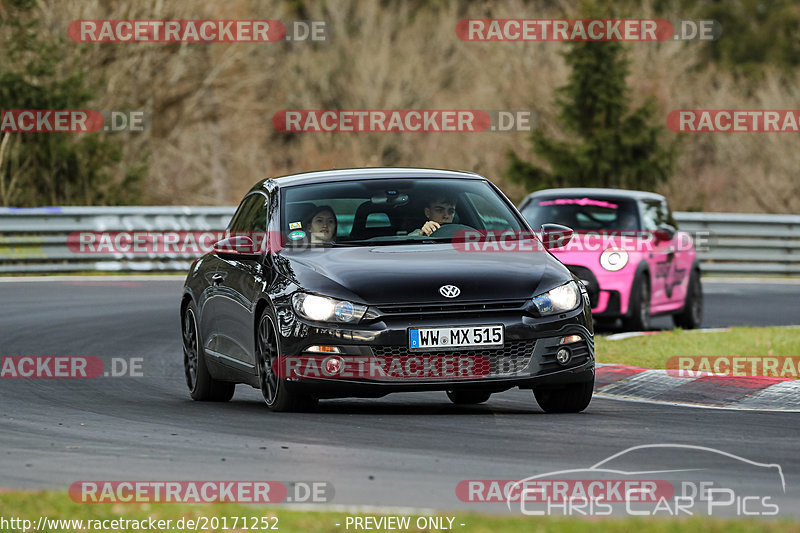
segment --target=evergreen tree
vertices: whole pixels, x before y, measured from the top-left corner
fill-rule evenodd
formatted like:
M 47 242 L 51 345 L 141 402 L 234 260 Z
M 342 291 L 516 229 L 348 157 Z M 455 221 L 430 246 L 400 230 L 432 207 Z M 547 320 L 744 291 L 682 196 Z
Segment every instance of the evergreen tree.
M 655 125 L 656 106 L 652 99 L 633 111 L 628 110 L 630 91 L 625 81 L 629 71 L 629 63 L 620 42 L 580 42 L 571 44 L 565 56 L 566 61 L 572 68 L 567 84 L 557 90 L 556 103 L 560 109 L 559 118 L 565 131 L 575 138 L 577 142 L 563 141 L 548 138 L 538 129 L 532 135 L 533 152 L 549 164 L 549 169 L 541 168 L 519 158 L 512 150 L 507 175 L 512 180 L 523 183 L 530 190 L 552 187 L 576 186 L 589 187 L 615 187 L 639 189 L 651 189 L 669 178 L 677 148 L 674 142 L 665 145 L 661 138 L 664 125 Z

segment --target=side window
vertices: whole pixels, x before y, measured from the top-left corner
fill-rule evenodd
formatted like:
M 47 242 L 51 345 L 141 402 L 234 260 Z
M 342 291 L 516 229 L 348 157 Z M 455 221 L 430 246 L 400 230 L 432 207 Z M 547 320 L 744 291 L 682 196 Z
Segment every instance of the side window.
M 666 203 L 661 201 L 653 200 L 647 200 L 643 202 L 644 212 L 644 217 L 643 221 L 644 229 L 649 230 L 655 230 L 661 225 L 668 224 L 668 213 Z
M 674 227 L 676 230 L 679 229 L 676 221 L 671 210 L 665 202 L 663 204 L 663 208 L 666 214 L 666 223 Z
M 267 217 L 267 210 L 266 197 L 261 193 L 254 193 L 245 198 L 234 216 L 229 227 L 230 232 L 266 231 Z

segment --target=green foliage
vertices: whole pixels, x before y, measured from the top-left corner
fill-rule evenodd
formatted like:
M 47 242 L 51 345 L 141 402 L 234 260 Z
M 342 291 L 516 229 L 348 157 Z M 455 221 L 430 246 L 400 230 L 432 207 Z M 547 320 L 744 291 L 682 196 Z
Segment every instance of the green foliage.
M 791 73 L 800 63 L 800 4 L 793 0 L 739 0 L 731 2 L 714 2 L 702 4 L 699 8 L 698 18 L 713 19 L 722 25 L 722 34 L 719 40 L 708 44 L 706 49 L 711 59 L 741 74 L 758 78 L 764 66 L 772 65 Z
M 6 133 L 0 134 L 0 204 L 21 206 L 78 204 L 87 205 L 118 203 L 137 203 L 140 199 L 141 183 L 147 170 L 144 164 L 123 169 L 121 142 L 108 139 L 104 133 Z M 74 110 L 85 109 L 94 96 L 84 71 L 68 63 L 63 41 L 47 42 L 42 39 L 38 21 L 32 15 L 36 3 L 30 0 L 14 0 L 4 5 L 7 16 L 0 23 L 0 27 L 8 48 L 0 62 L 0 108 L 7 110 L 17 109 Z M 123 175 L 114 182 L 112 171 Z
M 533 189 L 574 186 L 649 189 L 668 179 L 672 171 L 677 149 L 675 142 L 665 144 L 660 137 L 665 127 L 656 118 L 658 110 L 652 97 L 635 110 L 630 110 L 630 90 L 625 82 L 631 67 L 620 42 L 571 42 L 563 57 L 571 69 L 567 84 L 556 90 L 555 102 L 561 112 L 557 115 L 567 139 L 548 138 L 540 128 L 531 137 L 533 152 L 547 163 L 547 169 L 536 166 L 511 153 L 506 176 Z M 581 5 L 585 18 L 619 18 L 630 14 L 614 12 L 622 8 L 604 6 L 593 0 L 585 0 Z
M 650 189 L 668 179 L 672 170 L 676 147 L 674 143 L 665 145 L 661 138 L 663 126 L 654 124 L 657 107 L 652 99 L 633 111 L 629 110 L 629 89 L 625 82 L 630 67 L 619 42 L 573 43 L 564 58 L 572 68 L 567 84 L 557 90 L 556 103 L 560 109 L 559 118 L 565 132 L 577 139 L 577 142 L 547 138 L 541 130 L 536 130 L 532 136 L 533 151 L 550 166 L 548 170 L 535 166 L 510 153 L 510 163 L 506 174 L 511 179 L 525 184 L 529 190 L 551 187 L 577 186 L 590 187 L 615 187 L 639 189 Z

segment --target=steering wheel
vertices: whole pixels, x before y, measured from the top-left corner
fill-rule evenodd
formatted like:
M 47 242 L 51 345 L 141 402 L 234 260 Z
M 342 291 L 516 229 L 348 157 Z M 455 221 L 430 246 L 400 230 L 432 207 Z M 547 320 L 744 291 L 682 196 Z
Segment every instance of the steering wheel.
M 452 238 L 456 233 L 460 231 L 475 230 L 472 226 L 456 223 L 448 223 L 440 226 L 440 228 L 431 233 L 429 237 L 444 238 Z

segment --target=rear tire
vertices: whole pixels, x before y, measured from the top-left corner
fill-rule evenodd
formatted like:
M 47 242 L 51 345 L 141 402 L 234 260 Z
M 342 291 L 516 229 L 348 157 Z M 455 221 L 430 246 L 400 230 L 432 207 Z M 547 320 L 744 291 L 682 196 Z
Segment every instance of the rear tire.
M 480 390 L 471 390 L 455 389 L 446 391 L 447 395 L 451 402 L 457 405 L 473 405 L 487 402 L 492 393 Z
M 699 271 L 693 269 L 690 279 L 684 306 L 680 313 L 673 315 L 673 321 L 676 327 L 687 329 L 695 329 L 700 327 L 702 319 L 703 303 L 703 297 Z
M 186 380 L 192 399 L 198 401 L 207 401 L 224 402 L 228 401 L 233 397 L 235 389 L 235 383 L 216 380 L 210 375 L 206 363 L 196 316 L 197 312 L 193 302 L 189 302 L 184 312 L 183 323 L 183 337 L 184 365 Z
M 651 297 L 649 278 L 647 271 L 642 271 L 638 277 L 638 281 L 634 283 L 629 304 L 629 315 L 623 319 L 623 325 L 625 329 L 633 331 L 646 331 L 651 329 L 650 301 Z
M 275 373 L 275 363 L 280 354 L 275 324 L 266 308 L 261 316 L 255 333 L 256 337 L 256 358 L 260 388 L 265 402 L 270 410 L 277 412 L 298 412 L 315 410 L 319 400 L 307 394 L 303 394 L 290 390 L 291 384 Z
M 587 408 L 592 398 L 594 386 L 594 378 L 590 382 L 577 383 L 560 387 L 551 387 L 539 389 L 534 389 L 533 393 L 539 406 L 547 413 L 575 413 L 580 412 Z

